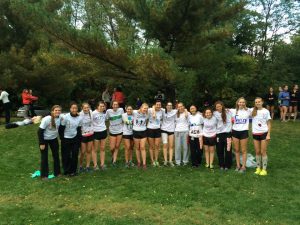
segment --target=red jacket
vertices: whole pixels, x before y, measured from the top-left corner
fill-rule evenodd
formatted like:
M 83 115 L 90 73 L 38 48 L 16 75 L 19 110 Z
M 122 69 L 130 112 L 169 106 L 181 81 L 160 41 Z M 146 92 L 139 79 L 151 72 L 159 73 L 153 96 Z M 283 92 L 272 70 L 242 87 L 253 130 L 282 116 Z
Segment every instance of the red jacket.
M 124 103 L 125 99 L 125 97 L 123 93 L 124 92 L 120 92 L 116 91 L 116 93 L 115 91 L 112 97 L 112 100 L 115 101 L 117 101 L 120 105 L 120 103 Z
M 23 105 L 27 105 L 32 103 L 34 101 L 38 100 L 38 97 L 34 96 L 31 95 L 31 94 L 24 92 L 22 94 L 22 99 Z

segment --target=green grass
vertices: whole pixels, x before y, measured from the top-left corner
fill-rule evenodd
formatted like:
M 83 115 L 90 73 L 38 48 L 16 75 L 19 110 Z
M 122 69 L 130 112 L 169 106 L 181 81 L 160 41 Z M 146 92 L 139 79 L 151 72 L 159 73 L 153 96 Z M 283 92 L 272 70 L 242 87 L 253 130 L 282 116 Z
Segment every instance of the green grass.
M 300 145 L 300 123 L 284 123 L 274 122 L 272 137 L 268 152 L 269 158 L 269 175 L 265 177 L 254 176 L 252 168 L 245 174 L 238 174 L 233 171 L 222 173 L 218 171 L 210 172 L 203 167 L 199 170 L 195 170 L 188 167 L 182 168 L 149 168 L 146 172 L 135 169 L 124 169 L 123 164 L 117 169 L 110 168 L 106 171 L 80 175 L 74 178 L 64 178 L 54 179 L 48 182 L 43 182 L 39 179 L 31 179 L 30 174 L 39 168 L 39 152 L 37 147 L 36 126 L 30 126 L 7 130 L 0 126 L 0 224 L 92 224 L 192 224 L 299 224 L 300 218 L 299 214 L 300 204 L 299 192 L 300 184 L 299 179 Z M 252 140 L 248 151 L 253 154 Z M 124 151 L 122 148 L 121 152 L 122 160 Z

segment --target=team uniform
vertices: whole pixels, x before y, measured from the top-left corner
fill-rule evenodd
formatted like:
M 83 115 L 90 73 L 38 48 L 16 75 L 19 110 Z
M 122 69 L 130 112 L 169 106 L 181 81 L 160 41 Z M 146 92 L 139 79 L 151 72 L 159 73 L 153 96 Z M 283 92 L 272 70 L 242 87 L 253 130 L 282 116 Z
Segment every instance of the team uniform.
M 81 126 L 82 132 L 82 137 L 81 141 L 82 143 L 86 143 L 90 142 L 94 140 L 94 132 L 93 125 L 92 112 L 90 109 L 89 113 L 85 113 L 82 111 L 81 110 L 80 115 L 82 119 L 82 128 Z
M 203 144 L 209 146 L 215 146 L 216 144 L 216 140 L 217 128 L 218 122 L 216 118 L 217 117 L 212 116 L 210 119 L 206 118 L 203 119 Z
M 187 117 L 185 112 L 179 114 L 179 118 L 176 114 L 175 121 L 175 160 L 177 165 L 180 165 L 182 160 L 184 164 L 187 164 L 189 160 L 189 154 L 187 142 L 189 131 L 189 124 L 188 115 Z M 181 156 L 181 147 L 183 150 L 183 159 Z
M 222 119 L 222 115 L 220 112 L 216 111 L 212 114 L 217 118 L 218 123 L 217 126 L 217 132 L 216 147 L 219 164 L 220 168 L 225 168 L 230 169 L 232 165 L 232 159 L 231 140 L 231 131 L 232 129 L 231 114 L 228 110 L 226 113 L 226 122 L 224 123 Z
M 69 113 L 64 116 L 63 116 L 61 121 L 61 125 L 59 128 L 60 135 L 62 142 L 62 162 L 65 176 L 66 175 L 74 175 L 77 173 L 78 155 L 80 146 L 81 138 L 81 133 L 82 119 L 79 115 L 73 116 Z
M 123 113 L 125 114 L 122 114 L 123 126 L 123 137 L 124 139 L 128 139 L 133 140 L 133 115 L 128 115 L 127 113 Z
M 148 138 L 160 138 L 161 136 L 161 131 L 160 126 L 161 128 L 161 123 L 163 116 L 163 110 L 157 111 L 155 113 L 155 117 L 152 116 L 153 111 L 152 107 L 151 109 L 148 109 L 148 114 L 149 116 L 147 128 L 147 134 Z
M 94 134 L 94 140 L 102 140 L 107 138 L 107 130 L 105 122 L 106 120 L 106 113 L 102 112 L 97 111 L 99 110 L 94 110 L 92 113 L 92 123 Z
M 145 114 L 141 113 L 137 110 L 133 110 L 133 138 L 140 139 L 146 138 L 147 136 L 147 126 L 148 114 Z
M 267 122 L 272 119 L 271 118 L 270 113 L 267 109 L 264 108 L 260 110 L 257 110 L 257 114 L 256 116 L 252 118 L 252 129 L 253 139 L 257 140 L 258 141 L 265 140 L 268 133 L 268 127 Z
M 169 112 L 165 112 L 163 113 L 163 117 L 161 127 L 161 132 L 162 142 L 163 144 L 167 144 L 168 142 L 168 136 L 173 135 L 174 135 L 175 127 L 175 122 L 177 111 L 178 110 L 172 110 Z
M 47 178 L 49 173 L 48 158 L 48 145 L 51 148 L 54 165 L 54 176 L 56 176 L 60 174 L 61 173 L 60 169 L 59 150 L 59 146 L 57 136 L 58 138 L 58 129 L 60 125 L 61 118 L 60 117 L 56 118 L 54 118 L 55 126 L 56 127 L 52 126 L 51 121 L 52 120 L 51 116 L 47 116 L 42 119 L 38 132 L 39 144 L 40 145 L 45 145 L 45 146 L 44 150 L 40 150 L 41 154 L 41 177 L 43 178 Z
M 248 132 L 249 128 L 249 120 L 251 116 L 251 110 L 249 109 L 240 109 L 238 110 L 234 109 L 230 109 L 230 111 L 232 118 L 233 122 L 232 131 L 232 136 L 240 140 L 248 138 L 249 136 Z
M 112 109 L 108 109 L 106 113 L 106 119 L 109 120 L 110 125 L 109 128 L 109 135 L 111 136 L 115 136 L 122 135 L 123 131 L 123 126 L 122 115 L 124 112 L 123 108 L 119 108 L 115 111 Z
M 201 114 L 200 113 L 196 113 L 195 115 L 190 114 L 188 118 L 189 122 L 189 142 L 191 154 L 191 160 L 192 166 L 197 167 L 201 165 L 202 157 L 203 153 L 203 149 L 200 148 L 200 137 L 202 136 L 202 132 L 203 118 Z

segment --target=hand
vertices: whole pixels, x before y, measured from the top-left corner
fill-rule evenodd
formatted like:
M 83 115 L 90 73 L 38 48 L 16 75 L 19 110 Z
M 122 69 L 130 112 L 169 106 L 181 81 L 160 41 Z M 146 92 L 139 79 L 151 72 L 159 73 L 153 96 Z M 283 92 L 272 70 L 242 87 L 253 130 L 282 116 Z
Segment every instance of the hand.
M 40 145 L 40 150 L 44 150 L 45 149 L 45 145 Z
M 270 134 L 267 134 L 266 139 L 268 142 L 271 138 L 270 137 Z

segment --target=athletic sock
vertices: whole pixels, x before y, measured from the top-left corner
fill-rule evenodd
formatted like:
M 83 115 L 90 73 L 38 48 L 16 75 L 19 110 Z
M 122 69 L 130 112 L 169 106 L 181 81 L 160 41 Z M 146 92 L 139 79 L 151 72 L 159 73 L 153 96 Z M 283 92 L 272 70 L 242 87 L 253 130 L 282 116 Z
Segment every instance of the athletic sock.
M 263 157 L 262 158 L 263 169 L 266 170 L 267 169 L 267 165 L 268 159 L 267 155 Z
M 257 168 L 261 168 L 261 166 L 262 156 L 260 155 L 256 155 L 256 160 Z

